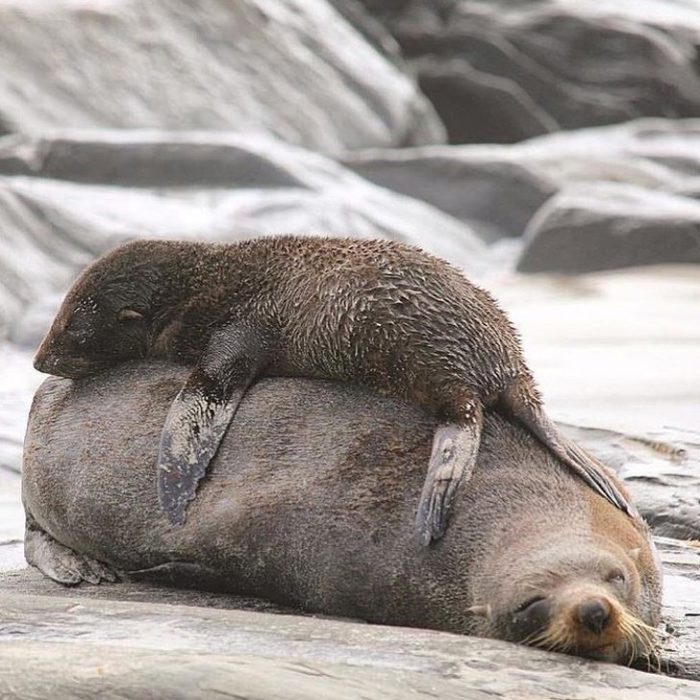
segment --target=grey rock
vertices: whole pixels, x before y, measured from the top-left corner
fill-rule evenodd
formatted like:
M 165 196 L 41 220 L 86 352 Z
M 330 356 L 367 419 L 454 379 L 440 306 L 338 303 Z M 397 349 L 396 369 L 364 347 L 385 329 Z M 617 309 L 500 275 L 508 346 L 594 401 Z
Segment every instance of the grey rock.
M 620 122 L 644 116 L 691 117 L 700 114 L 700 82 L 695 57 L 700 41 L 700 7 L 694 2 L 647 0 L 625 3 L 601 3 L 597 0 L 521 2 L 465 0 L 418 0 L 386 3 L 364 0 L 364 4 L 396 37 L 408 61 L 417 72 L 422 90 L 432 101 L 446 125 L 451 143 L 512 142 L 547 132 Z
M 446 700 L 536 697 L 545 700 L 624 699 L 700 698 L 700 684 L 539 651 L 502 642 L 427 631 L 232 610 L 209 610 L 201 607 L 109 600 L 109 593 L 94 601 L 75 595 L 67 598 L 0 592 L 0 695 L 50 700 L 56 697 L 90 698 L 100 696 L 139 700 L 145 697 L 208 698 L 217 695 L 252 700 L 337 700 L 356 697 L 387 700 L 440 697 Z
M 342 160 L 346 166 L 365 178 L 381 186 L 427 202 L 473 227 L 485 241 L 491 241 L 504 237 L 517 237 L 522 235 L 531 217 L 558 189 L 558 184 L 544 172 L 540 172 L 523 158 L 519 158 L 517 151 L 498 146 L 442 146 L 410 149 L 376 150 L 347 154 Z
M 428 143 L 444 140 L 444 128 L 410 76 L 386 59 L 324 0 L 208 0 L 194 5 L 184 0 L 157 0 L 143 4 L 122 0 L 86 5 L 72 2 L 28 3 L 6 0 L 0 4 L 0 133 L 19 131 L 35 133 L 51 127 L 98 128 L 210 129 L 268 134 L 327 153 L 347 148 Z
M 551 178 L 561 186 L 600 181 L 635 185 L 690 196 L 700 194 L 700 119 L 672 119 L 644 118 L 613 126 L 582 129 L 537 137 L 509 148 L 523 164 L 528 163 L 538 172 Z
M 616 187 L 606 190 L 605 185 L 628 185 L 678 196 L 673 199 L 665 198 L 659 214 L 662 219 L 673 220 L 672 226 L 680 225 L 688 210 L 694 211 L 693 201 L 700 195 L 700 120 L 641 119 L 620 125 L 593 128 L 542 136 L 512 145 L 429 146 L 409 149 L 374 149 L 345 154 L 342 161 L 347 167 L 379 185 L 427 202 L 472 226 L 486 240 L 521 236 L 538 209 L 554 195 L 572 186 L 595 185 L 598 195 L 591 198 L 591 208 L 598 209 L 597 199 L 616 200 L 622 216 L 627 205 L 631 221 L 636 217 L 636 203 Z M 634 254 L 626 261 L 622 254 L 615 260 L 615 267 L 637 264 Z M 642 197 L 661 206 L 660 201 L 641 193 Z M 574 235 L 576 222 L 571 220 L 569 235 Z M 584 245 L 586 237 L 582 234 L 578 245 Z M 669 259 L 661 253 L 658 263 Z
M 384 237 L 421 245 L 473 272 L 481 268 L 483 245 L 468 226 L 428 205 L 374 185 L 323 156 L 266 137 L 215 132 L 193 133 L 70 131 L 39 138 L 8 136 L 0 141 L 0 329 L 26 346 L 37 343 L 59 298 L 79 269 L 110 247 L 130 238 L 155 237 L 212 240 L 231 240 L 274 233 L 302 233 Z
M 567 188 L 547 202 L 530 221 L 525 233 L 525 247 L 517 263 L 517 270 L 524 272 L 543 272 L 578 273 L 640 265 L 667 263 L 700 263 L 700 203 L 688 198 L 626 185 L 606 184 Z

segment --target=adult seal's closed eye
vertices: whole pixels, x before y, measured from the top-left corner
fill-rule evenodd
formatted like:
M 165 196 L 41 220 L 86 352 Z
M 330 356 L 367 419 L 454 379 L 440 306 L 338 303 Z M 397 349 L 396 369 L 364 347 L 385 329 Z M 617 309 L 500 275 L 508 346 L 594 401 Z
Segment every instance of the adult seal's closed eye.
M 158 459 L 160 504 L 174 523 L 184 522 L 186 508 L 246 390 L 260 374 L 315 377 L 349 381 L 417 403 L 439 419 L 416 521 L 423 542 L 442 537 L 459 483 L 470 478 L 478 450 L 484 408 L 494 408 L 522 423 L 591 487 L 628 513 L 630 506 L 599 463 L 560 433 L 546 416 L 513 327 L 493 299 L 446 262 L 414 248 L 388 241 L 282 236 L 251 240 L 236 244 L 207 244 L 158 241 L 135 242 L 118 248 L 89 267 L 72 286 L 34 362 L 39 370 L 76 378 L 132 357 L 160 357 L 195 366 L 165 419 Z
M 299 379 L 265 379 L 251 387 L 227 433 L 182 527 L 172 527 L 161 516 L 155 489 L 156 472 L 142 468 L 156 456 L 162 421 L 188 370 L 171 366 L 138 363 L 74 382 L 55 378 L 47 380 L 37 393 L 28 425 L 23 470 L 23 498 L 28 517 L 27 559 L 53 578 L 67 583 L 141 571 L 137 576 L 261 597 L 295 608 L 389 624 L 424 627 L 498 638 L 619 662 L 652 653 L 661 597 L 660 572 L 646 528 L 597 496 L 520 427 L 494 414 L 486 413 L 478 461 L 470 487 L 458 493 L 450 527 L 436 547 L 416 549 L 410 515 L 421 487 L 436 421 L 417 408 L 352 385 Z

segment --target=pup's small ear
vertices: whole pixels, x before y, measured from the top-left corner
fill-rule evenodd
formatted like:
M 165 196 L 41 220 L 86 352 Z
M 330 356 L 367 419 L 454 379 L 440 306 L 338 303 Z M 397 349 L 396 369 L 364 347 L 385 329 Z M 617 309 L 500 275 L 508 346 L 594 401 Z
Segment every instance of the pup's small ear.
M 143 314 L 133 309 L 127 308 L 122 308 L 118 313 L 118 320 L 121 322 L 126 322 L 142 320 L 143 318 Z
M 483 605 L 474 605 L 467 609 L 467 611 L 475 615 L 488 618 L 490 619 L 492 615 L 492 610 L 489 604 Z

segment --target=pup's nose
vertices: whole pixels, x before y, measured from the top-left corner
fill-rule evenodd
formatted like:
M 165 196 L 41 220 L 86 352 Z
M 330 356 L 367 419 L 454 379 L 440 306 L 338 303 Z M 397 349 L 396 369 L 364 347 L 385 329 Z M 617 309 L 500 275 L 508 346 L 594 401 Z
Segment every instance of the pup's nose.
M 48 353 L 44 352 L 40 349 L 35 355 L 33 359 L 33 364 L 34 368 L 40 372 L 46 373 L 50 373 L 51 366 L 52 364 L 50 356 Z
M 33 360 L 33 365 L 36 370 L 44 373 L 51 374 L 54 372 L 58 363 L 58 358 L 51 343 L 44 339 L 35 353 Z
M 611 616 L 611 609 L 609 604 L 605 599 L 596 597 L 587 600 L 579 604 L 576 609 L 576 616 L 579 622 L 587 631 L 597 635 L 601 634 L 609 624 Z

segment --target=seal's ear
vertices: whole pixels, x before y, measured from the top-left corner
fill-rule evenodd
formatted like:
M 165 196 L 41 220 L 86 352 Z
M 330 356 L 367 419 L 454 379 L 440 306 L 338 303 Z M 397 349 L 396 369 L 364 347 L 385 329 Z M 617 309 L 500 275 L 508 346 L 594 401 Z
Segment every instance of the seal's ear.
M 477 616 L 484 617 L 488 619 L 492 618 L 492 609 L 490 604 L 486 604 L 482 605 L 474 605 L 467 609 L 467 611 Z
M 143 319 L 143 314 L 138 311 L 134 309 L 128 308 L 122 308 L 118 313 L 118 318 L 119 322 L 128 322 L 139 321 Z

